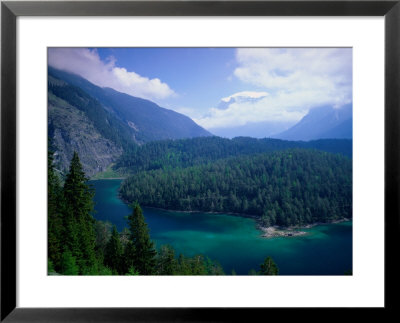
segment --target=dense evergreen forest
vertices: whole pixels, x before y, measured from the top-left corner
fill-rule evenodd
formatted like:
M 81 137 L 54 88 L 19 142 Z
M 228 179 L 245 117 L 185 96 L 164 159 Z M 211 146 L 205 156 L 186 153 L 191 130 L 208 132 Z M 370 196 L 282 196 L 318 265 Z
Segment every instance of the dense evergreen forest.
M 136 201 L 145 206 L 186 211 L 227 212 L 254 215 L 266 226 L 274 225 L 287 226 L 323 222 L 352 217 L 352 160 L 340 154 L 335 154 L 309 149 L 289 149 L 281 151 L 220 159 L 212 163 L 183 168 L 166 167 L 159 169 L 139 172 L 127 178 L 119 189 L 123 199 L 130 202 Z M 189 154 L 194 159 L 186 159 L 184 155 L 170 155 L 171 165 L 191 164 L 201 160 L 201 147 L 190 146 L 196 153 Z M 172 142 L 156 143 L 150 147 L 162 147 Z M 216 143 L 221 142 L 212 138 L 201 138 Z M 219 156 L 226 154 L 225 150 Z M 146 166 L 150 165 L 150 159 Z M 157 162 L 153 158 L 153 164 Z
M 61 182 L 54 168 L 53 161 L 53 153 L 49 150 L 48 157 L 48 273 L 53 275 L 57 274 L 68 275 L 224 275 L 223 268 L 216 262 L 203 255 L 197 255 L 193 257 L 187 257 L 181 254 L 175 255 L 174 249 L 168 245 L 163 245 L 157 250 L 150 237 L 148 228 L 141 208 L 138 203 L 132 204 L 132 213 L 128 218 L 128 228 L 121 232 L 117 232 L 116 228 L 107 222 L 96 221 L 93 217 L 93 199 L 94 191 L 87 183 L 87 179 L 82 169 L 78 154 L 74 153 L 68 173 L 63 184 Z M 261 275 L 278 275 L 278 268 L 271 258 L 267 257 L 257 273 Z M 256 273 L 253 269 L 250 273 Z
M 239 137 L 232 139 L 228 139 L 215 136 L 211 137 L 202 137 L 187 139 L 155 141 L 139 146 L 132 147 L 126 151 L 117 161 L 114 168 L 123 173 L 128 173 L 133 174 L 142 171 L 153 170 L 157 169 L 180 168 L 210 163 L 220 159 L 234 156 L 249 155 L 277 151 L 292 148 L 306 148 L 341 154 L 351 158 L 352 154 L 352 141 L 344 139 L 325 139 L 306 142 L 298 141 L 288 141 L 268 138 L 260 139 L 245 137 Z

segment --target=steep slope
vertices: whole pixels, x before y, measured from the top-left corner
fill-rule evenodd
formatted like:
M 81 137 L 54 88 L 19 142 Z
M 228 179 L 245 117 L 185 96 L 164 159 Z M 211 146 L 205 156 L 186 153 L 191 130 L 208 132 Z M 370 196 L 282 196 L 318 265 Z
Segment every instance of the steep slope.
M 352 138 L 352 127 L 353 119 L 351 118 L 349 119 L 344 121 L 340 124 L 333 128 L 321 134 L 320 137 L 321 139 L 326 138 Z
M 115 117 L 112 113 L 108 111 L 95 99 L 78 87 L 69 84 L 49 76 L 48 92 L 59 98 L 83 112 L 92 123 L 95 128 L 100 132 L 103 137 L 112 141 L 117 145 L 125 149 L 131 147 L 135 142 L 134 131 L 127 124 Z
M 111 89 L 105 89 L 98 87 L 78 76 L 53 69 L 49 66 L 48 75 L 48 135 L 55 152 L 55 161 L 59 170 L 63 172 L 67 169 L 74 150 L 78 152 L 87 175 L 91 176 L 99 172 L 103 171 L 121 155 L 123 151 L 130 150 L 136 145 L 154 140 L 167 139 L 187 138 L 211 135 L 187 117 L 176 112 L 161 108 L 152 102 L 120 93 Z
M 312 140 L 325 138 L 352 139 L 352 104 L 349 104 L 339 109 L 328 106 L 313 109 L 295 125 L 286 131 L 274 136 L 276 138 L 288 140 Z
M 100 102 L 103 106 L 117 118 L 130 127 L 134 133 L 135 139 L 139 142 L 146 142 L 154 140 L 169 139 L 191 138 L 212 135 L 207 131 L 199 126 L 189 118 L 174 111 L 163 108 L 151 101 L 131 96 L 114 90 L 109 88 L 101 88 L 76 75 L 72 74 L 49 67 L 48 71 L 49 75 L 62 80 L 70 84 L 78 87 Z
M 61 172 L 65 173 L 68 168 L 74 151 L 78 152 L 85 172 L 89 177 L 98 172 L 102 171 L 122 153 L 122 148 L 118 146 L 111 140 L 104 138 L 95 127 L 86 114 L 53 94 L 49 92 L 48 97 L 48 127 L 49 131 L 48 135 L 51 140 L 52 147 L 55 149 L 55 165 Z

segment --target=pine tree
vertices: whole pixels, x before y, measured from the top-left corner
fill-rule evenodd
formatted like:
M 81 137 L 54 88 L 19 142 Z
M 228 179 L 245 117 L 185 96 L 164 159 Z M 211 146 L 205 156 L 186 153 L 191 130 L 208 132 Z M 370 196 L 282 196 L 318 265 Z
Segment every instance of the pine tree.
M 141 275 L 149 275 L 154 274 L 155 270 L 155 259 L 156 253 L 153 242 L 150 240 L 149 231 L 143 215 L 142 209 L 140 207 L 138 203 L 133 206 L 133 213 L 128 217 L 130 232 L 131 230 L 130 240 L 134 249 L 133 266 L 138 270 Z
M 63 214 L 62 190 L 59 178 L 55 172 L 53 161 L 53 152 L 49 148 L 48 153 L 48 259 L 53 263 L 54 270 L 59 271 L 61 268 L 61 257 L 63 250 L 63 239 L 64 235 Z
M 95 241 L 94 220 L 92 215 L 93 207 L 93 200 L 94 192 L 86 183 L 88 179 L 85 175 L 82 165 L 80 162 L 78 154 L 74 152 L 64 186 L 64 195 L 67 208 L 67 212 L 65 224 L 66 228 L 66 243 L 73 256 L 76 258 L 81 273 L 86 272 L 95 273 L 94 269 L 97 264 L 95 249 Z
M 67 275 L 78 275 L 79 273 L 79 268 L 76 263 L 76 259 L 75 258 L 70 251 L 65 251 L 62 255 L 61 272 L 62 274 Z
M 129 240 L 126 245 L 124 249 L 122 260 L 122 269 L 123 273 L 127 273 L 133 268 L 135 268 L 135 247 L 132 242 L 132 241 Z
M 139 272 L 132 266 L 131 266 L 126 274 L 126 276 L 135 276 L 139 275 Z
M 192 272 L 191 267 L 188 261 L 183 254 L 179 254 L 178 261 L 178 267 L 177 274 L 182 275 L 192 275 Z
M 173 275 L 176 271 L 177 263 L 175 257 L 175 252 L 171 245 L 164 245 L 162 246 L 161 246 L 159 251 L 157 255 L 157 273 L 160 275 Z
M 250 269 L 248 273 L 248 275 L 257 275 L 257 273 L 254 269 Z
M 260 274 L 263 275 L 278 275 L 279 271 L 278 267 L 277 266 L 271 257 L 267 257 L 264 261 L 265 262 L 260 265 Z
M 113 226 L 113 230 L 109 241 L 106 246 L 105 251 L 104 264 L 115 272 L 119 274 L 123 274 L 122 262 L 123 250 L 118 231 L 117 231 L 115 226 Z
M 112 227 L 113 227 L 111 223 L 107 221 L 105 222 L 96 219 L 95 223 L 96 245 L 96 254 L 98 259 L 100 263 L 104 262 L 104 256 L 106 248 L 107 245 L 111 237 Z

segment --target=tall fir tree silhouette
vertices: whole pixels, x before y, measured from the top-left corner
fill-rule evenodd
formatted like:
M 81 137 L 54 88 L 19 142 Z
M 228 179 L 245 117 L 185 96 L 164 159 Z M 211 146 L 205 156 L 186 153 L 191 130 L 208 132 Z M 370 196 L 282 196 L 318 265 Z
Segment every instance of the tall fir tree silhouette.
M 93 199 L 94 193 L 87 183 L 88 178 L 86 177 L 81 163 L 78 154 L 74 152 L 64 186 L 64 195 L 67 207 L 66 226 L 66 240 L 67 246 L 71 252 L 73 257 L 75 257 L 81 274 L 87 274 L 94 273 L 96 264 L 94 220 L 92 215 L 93 207 Z
M 155 260 L 156 253 L 153 242 L 150 239 L 149 231 L 143 215 L 141 207 L 137 203 L 133 205 L 133 213 L 128 217 L 130 232 L 130 240 L 134 250 L 133 257 L 133 264 L 136 270 L 138 270 L 141 275 L 150 275 L 155 273 L 155 269 L 156 259 Z

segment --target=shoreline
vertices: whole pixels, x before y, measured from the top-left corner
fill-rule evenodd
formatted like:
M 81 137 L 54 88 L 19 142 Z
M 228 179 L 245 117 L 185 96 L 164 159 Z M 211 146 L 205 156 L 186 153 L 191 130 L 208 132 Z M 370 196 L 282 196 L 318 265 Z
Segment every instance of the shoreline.
M 196 210 L 176 210 L 150 206 L 144 206 L 143 204 L 142 208 L 146 208 L 169 212 L 186 213 L 200 213 L 207 214 L 224 215 L 233 216 L 251 219 L 255 220 L 255 225 L 257 230 L 261 231 L 261 237 L 266 238 L 287 237 L 291 237 L 304 236 L 310 234 L 310 233 L 301 229 L 309 229 L 316 226 L 323 225 L 335 224 L 343 222 L 351 221 L 353 219 L 345 218 L 339 219 L 326 222 L 316 222 L 311 224 L 299 225 L 287 227 L 281 227 L 276 225 L 267 227 L 261 225 L 259 216 L 239 213 L 223 212 L 219 212 Z M 99 180 L 123 180 L 127 177 L 109 177 L 111 178 L 95 179 L 91 179 L 92 181 Z M 118 193 L 118 198 L 125 204 L 129 206 L 132 204 L 123 198 Z
M 260 237 L 266 238 L 287 237 L 305 236 L 309 233 L 305 231 L 296 231 L 295 229 L 289 228 L 281 228 L 277 226 L 263 227 L 259 226 L 258 229 L 264 233 Z
M 89 179 L 90 181 L 101 180 L 114 180 L 118 179 L 119 180 L 123 180 L 127 178 L 125 177 L 110 177 L 108 178 L 93 178 Z
M 339 223 L 351 221 L 352 219 L 344 218 L 342 219 L 335 220 L 328 222 L 317 222 L 312 224 L 308 224 L 300 226 L 282 227 L 276 226 L 264 227 L 258 224 L 258 229 L 263 232 L 262 237 L 268 238 L 283 237 L 289 237 L 304 236 L 310 233 L 306 231 L 302 231 L 302 229 L 309 229 L 316 226 L 323 225 L 337 224 Z
M 260 217 L 255 215 L 246 214 L 229 212 L 217 212 L 197 210 L 179 210 L 167 209 L 158 207 L 148 206 L 143 205 L 140 207 L 144 208 L 153 209 L 168 212 L 186 213 L 190 214 L 195 213 L 211 214 L 220 215 L 225 215 L 246 218 L 251 219 L 255 221 L 255 225 L 257 230 L 261 231 L 261 237 L 266 238 L 287 237 L 291 237 L 304 236 L 310 234 L 310 233 L 301 229 L 309 229 L 316 226 L 321 225 L 335 224 L 343 222 L 351 221 L 353 219 L 345 218 L 339 219 L 328 222 L 316 222 L 311 224 L 299 225 L 287 227 L 281 227 L 276 225 L 267 227 L 262 226 L 260 222 Z M 118 198 L 125 204 L 129 206 L 132 204 L 123 198 L 119 193 Z M 114 178 L 98 179 L 90 179 L 93 180 L 109 180 L 118 179 L 122 180 L 126 178 L 112 177 Z
M 186 213 L 200 213 L 207 214 L 224 215 L 233 216 L 251 219 L 255 221 L 256 229 L 261 231 L 261 237 L 266 238 L 287 237 L 291 237 L 304 236 L 310 234 L 310 233 L 306 231 L 302 231 L 302 229 L 309 229 L 316 226 L 323 225 L 335 224 L 350 221 L 353 219 L 345 218 L 335 220 L 328 222 L 318 222 L 310 224 L 293 226 L 287 227 L 281 227 L 276 225 L 268 227 L 264 227 L 260 224 L 259 217 L 255 215 L 242 214 L 238 213 L 220 212 L 209 212 L 198 210 L 185 211 L 181 210 L 175 210 L 156 207 L 148 206 L 142 206 L 142 208 L 146 208 L 169 212 Z M 129 206 L 131 204 L 120 196 L 118 196 L 121 201 Z
M 153 209 L 170 212 L 183 213 L 200 213 L 207 214 L 226 215 L 240 217 L 245 218 L 249 218 L 257 221 L 258 217 L 255 215 L 250 215 L 237 213 L 221 212 L 217 212 L 197 210 L 189 210 L 191 211 L 185 210 L 177 210 L 161 208 L 157 207 L 147 206 L 140 206 L 143 208 Z M 126 201 L 119 196 L 119 197 L 125 204 L 130 205 L 130 203 Z

